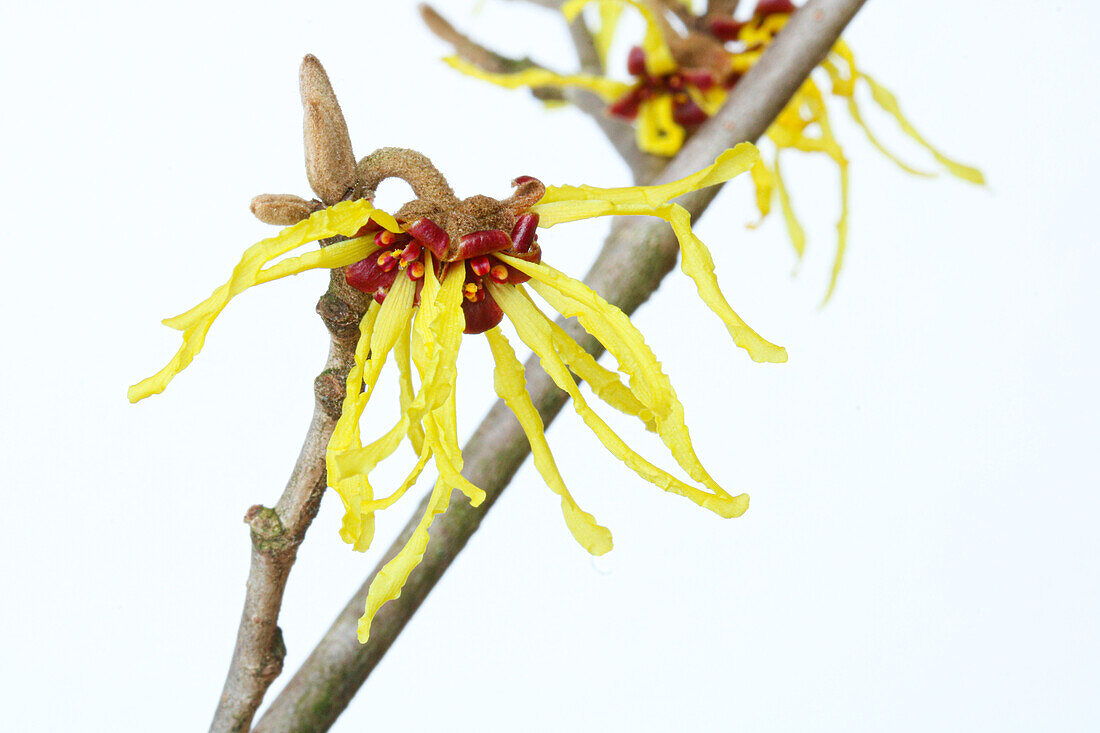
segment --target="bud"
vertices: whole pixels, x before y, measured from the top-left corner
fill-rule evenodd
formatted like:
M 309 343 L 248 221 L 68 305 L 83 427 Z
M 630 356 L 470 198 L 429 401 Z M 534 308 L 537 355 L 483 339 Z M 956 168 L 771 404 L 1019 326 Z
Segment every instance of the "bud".
M 295 224 L 307 218 L 318 208 L 315 203 L 290 194 L 262 194 L 253 198 L 250 204 L 250 210 L 259 220 L 267 224 L 282 226 L 287 226 Z
M 306 173 L 312 189 L 325 204 L 331 205 L 341 201 L 356 184 L 355 160 L 345 120 L 326 73 L 316 57 L 308 54 L 303 60 L 300 71 L 300 88 L 304 112 L 304 133 Z

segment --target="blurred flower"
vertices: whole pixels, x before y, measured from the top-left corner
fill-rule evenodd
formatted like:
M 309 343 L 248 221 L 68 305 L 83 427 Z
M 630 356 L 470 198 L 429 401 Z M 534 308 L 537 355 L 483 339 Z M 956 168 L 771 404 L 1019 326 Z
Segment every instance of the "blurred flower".
M 730 3 L 717 3 L 701 16 L 689 12 L 690 3 L 674 0 L 647 3 L 642 0 L 569 0 L 561 8 L 570 21 L 591 1 L 600 5 L 600 26 L 595 36 L 598 52 L 605 58 L 622 8 L 629 4 L 639 11 L 647 23 L 643 43 L 630 49 L 626 68 L 634 81 L 626 83 L 595 75 L 559 75 L 538 67 L 511 74 L 489 72 L 457 57 L 446 58 L 447 63 L 461 72 L 506 87 L 578 87 L 596 93 L 608 103 L 607 113 L 634 121 L 638 148 L 651 154 L 670 156 L 679 151 L 688 135 L 718 111 L 743 74 L 750 70 L 797 9 L 789 0 L 759 0 L 750 19 L 742 22 L 720 11 Z M 847 241 L 849 176 L 848 162 L 831 126 L 824 92 L 814 78 L 808 78 L 766 133 L 776 149 L 769 162 L 759 161 L 752 171 L 761 221 L 770 213 L 773 198 L 777 195 L 792 244 L 801 259 L 807 239 L 792 206 L 779 164 L 780 152 L 791 149 L 824 154 L 836 164 L 840 175 L 841 204 L 837 248 L 826 300 L 832 295 L 843 261 Z M 831 96 L 844 99 L 852 119 L 865 131 L 873 145 L 908 173 L 923 176 L 933 175 L 909 166 L 884 147 L 866 125 L 855 96 L 857 82 L 866 82 L 874 102 L 896 119 L 902 131 L 927 150 L 951 175 L 976 184 L 985 182 L 980 171 L 953 161 L 928 144 L 903 114 L 893 94 L 858 68 L 847 44 L 840 40 L 819 67 L 828 75 Z M 683 35 L 669 23 L 670 13 L 688 30 Z
M 545 439 L 543 423 L 526 389 L 524 370 L 499 325 L 506 315 L 523 342 L 532 349 L 555 384 L 571 396 L 575 409 L 602 444 L 642 478 L 727 518 L 746 511 L 748 496 L 728 494 L 705 470 L 692 448 L 681 405 L 659 363 L 627 316 L 582 283 L 543 263 L 536 229 L 598 216 L 645 215 L 669 220 L 682 248 L 682 270 L 694 280 L 701 297 L 723 320 L 735 342 L 758 361 L 785 362 L 786 350 L 763 339 L 737 316 L 719 290 L 709 252 L 692 232 L 688 211 L 669 201 L 685 193 L 723 182 L 752 168 L 760 155 L 748 142 L 722 154 L 713 165 L 681 180 L 658 186 L 603 189 L 589 186 L 546 186 L 528 175 L 513 180 L 514 193 L 503 201 L 481 195 L 459 200 L 430 160 L 413 151 L 384 147 L 355 164 L 341 112 L 319 62 L 307 56 L 302 69 L 302 94 L 306 112 L 307 172 L 319 202 L 288 195 L 263 195 L 253 200 L 253 211 L 264 221 L 293 225 L 247 249 L 229 280 L 198 306 L 164 323 L 183 332 L 183 346 L 163 370 L 129 389 L 131 402 L 159 392 L 196 356 L 214 319 L 235 295 L 255 285 L 316 268 L 344 268 L 345 283 L 372 297 L 363 315 L 341 410 L 327 449 L 328 480 L 346 507 L 340 536 L 358 550 L 366 550 L 374 535 L 374 514 L 400 500 L 433 458 L 439 475 L 424 516 L 403 549 L 380 571 L 370 588 L 358 636 L 366 642 L 372 618 L 382 604 L 398 596 L 407 578 L 425 554 L 433 518 L 446 510 L 453 488 L 461 491 L 477 506 L 486 493 L 463 477 L 455 414 L 457 359 L 463 335 L 485 333 L 495 362 L 495 390 L 515 414 L 529 440 L 537 470 L 561 500 L 567 526 L 584 549 L 599 555 L 611 549 L 611 533 L 575 503 L 558 471 Z M 573 375 L 589 383 L 596 396 L 655 431 L 692 482 L 681 481 L 637 454 L 590 408 Z M 364 444 L 359 423 L 391 352 L 400 375 L 400 418 L 380 437 Z M 600 365 L 534 304 L 528 287 L 564 316 L 573 317 L 606 347 L 630 382 Z M 407 438 L 418 459 L 396 490 L 379 498 L 369 476 Z M 371 205 L 377 185 L 393 176 L 408 181 L 417 197 L 391 215 Z M 303 244 L 338 237 L 318 250 L 275 261 Z

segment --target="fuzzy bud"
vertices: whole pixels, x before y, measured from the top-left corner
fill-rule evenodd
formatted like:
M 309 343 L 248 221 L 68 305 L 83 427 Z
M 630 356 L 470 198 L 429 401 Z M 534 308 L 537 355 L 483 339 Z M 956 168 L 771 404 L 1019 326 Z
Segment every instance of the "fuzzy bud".
M 282 226 L 289 226 L 297 223 L 309 217 L 317 208 L 315 203 L 290 194 L 262 194 L 253 198 L 250 204 L 250 210 L 259 220 L 267 224 Z
M 320 199 L 328 205 L 340 202 L 356 183 L 356 164 L 345 120 L 326 73 L 316 57 L 308 54 L 303 60 L 300 71 L 300 88 L 304 111 L 304 132 L 306 172 L 311 187 Z

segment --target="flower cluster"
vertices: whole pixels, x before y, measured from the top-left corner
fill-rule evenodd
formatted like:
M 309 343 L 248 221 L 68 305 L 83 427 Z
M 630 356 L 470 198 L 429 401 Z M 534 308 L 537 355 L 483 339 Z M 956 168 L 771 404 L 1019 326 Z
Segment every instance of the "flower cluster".
M 200 350 L 210 326 L 229 301 L 249 287 L 319 267 L 342 271 L 347 284 L 368 295 L 342 405 L 327 448 L 328 483 L 340 496 L 346 509 L 340 536 L 358 550 L 367 550 L 374 535 L 374 515 L 401 499 L 433 458 L 439 476 L 422 519 L 403 549 L 378 573 L 369 590 L 358 636 L 365 643 L 377 608 L 396 597 L 425 553 L 433 518 L 446 510 L 453 490 L 459 490 L 476 506 L 486 493 L 463 477 L 455 414 L 456 363 L 464 334 L 485 334 L 495 363 L 495 390 L 516 415 L 530 443 L 535 465 L 550 489 L 560 496 L 566 524 L 579 543 L 594 555 L 611 549 L 611 533 L 575 502 L 558 471 L 544 434 L 544 425 L 526 389 L 524 370 L 499 325 L 505 315 L 557 386 L 569 394 L 577 413 L 609 452 L 646 480 L 726 518 L 744 513 L 749 497 L 727 493 L 706 471 L 692 447 L 682 407 L 658 360 L 625 314 L 582 283 L 543 263 L 536 229 L 604 215 L 646 215 L 669 220 L 682 248 L 682 270 L 694 281 L 703 300 L 723 320 L 733 338 L 757 362 L 786 362 L 786 350 L 763 339 L 737 316 L 719 290 L 709 252 L 692 232 L 689 213 L 671 200 L 686 193 L 723 182 L 752 168 L 760 154 L 747 142 L 723 153 L 711 166 L 679 181 L 647 187 L 546 186 L 528 175 L 514 180 L 512 196 L 499 200 L 484 195 L 459 199 L 428 159 L 413 151 L 385 147 L 354 164 L 343 118 L 320 63 L 308 56 L 302 68 L 302 95 L 306 109 L 307 171 L 319 202 L 288 195 L 264 195 L 253 201 L 253 210 L 266 222 L 292 225 L 247 249 L 227 282 L 202 303 L 164 323 L 183 332 L 183 344 L 167 366 L 129 389 L 131 402 L 161 392 Z M 579 389 L 575 376 L 589 383 L 595 395 L 656 433 L 691 480 L 681 480 L 639 455 L 600 418 Z M 392 426 L 377 438 L 364 441 L 359 426 L 383 368 L 392 355 L 400 376 L 400 414 Z M 535 305 L 529 289 L 562 315 L 573 317 L 606 347 L 618 364 L 618 373 L 602 366 Z M 408 440 L 417 458 L 404 480 L 393 491 L 380 496 L 371 482 L 372 471 Z M 378 183 L 394 176 L 408 181 L 417 197 L 392 214 L 371 205 Z M 310 140 L 336 136 L 335 151 L 310 152 Z M 323 240 L 321 249 L 283 258 L 302 245 Z
M 682 1 L 670 0 L 652 5 L 642 0 L 571 0 L 562 6 L 563 13 L 572 21 L 589 2 L 599 3 L 601 22 L 596 45 L 605 54 L 622 8 L 630 5 L 639 11 L 647 24 L 644 42 L 630 50 L 626 69 L 634 80 L 629 83 L 592 75 L 558 75 L 537 67 L 510 74 L 490 73 L 454 56 L 445 60 L 461 72 L 510 88 L 580 87 L 600 95 L 608 104 L 607 113 L 634 121 L 638 149 L 657 155 L 672 156 L 680 149 L 687 136 L 721 107 L 728 93 L 755 63 L 798 8 L 788 0 L 758 0 L 751 18 L 741 21 L 720 11 L 693 15 Z M 841 198 L 837 248 L 826 300 L 831 296 L 843 263 L 847 234 L 849 177 L 847 160 L 833 130 L 822 86 L 809 77 L 766 133 L 775 150 L 769 162 L 760 161 L 753 169 L 757 206 L 762 220 L 771 212 L 773 198 L 778 198 L 792 244 L 801 258 L 807 239 L 793 208 L 780 168 L 780 152 L 790 149 L 827 155 L 839 169 Z M 855 94 L 858 82 L 866 83 L 873 100 L 897 121 L 902 131 L 924 148 L 952 175 L 973 183 L 984 183 L 980 171 L 953 161 L 931 146 L 904 116 L 893 94 L 857 67 L 850 48 L 841 39 L 820 66 L 829 79 L 829 95 L 844 101 L 853 120 L 863 129 L 871 143 L 905 171 L 922 176 L 932 175 L 909 166 L 882 145 L 863 120 Z M 683 35 L 670 24 L 668 15 L 675 15 L 688 32 Z

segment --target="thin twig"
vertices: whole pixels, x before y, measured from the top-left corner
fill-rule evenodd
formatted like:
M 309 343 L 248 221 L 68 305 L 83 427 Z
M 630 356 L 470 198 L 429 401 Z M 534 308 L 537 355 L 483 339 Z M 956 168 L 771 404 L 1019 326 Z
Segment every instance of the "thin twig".
M 324 731 L 331 726 L 477 528 L 530 451 L 524 432 L 506 406 L 499 402 L 494 405 L 464 449 L 466 477 L 488 493 L 485 502 L 476 509 L 456 495 L 448 512 L 435 520 L 425 558 L 409 578 L 399 598 L 384 605 L 373 620 L 369 644 L 359 646 L 355 629 L 373 573 L 355 594 L 312 653 L 258 723 L 256 731 Z M 811 71 L 824 57 L 865 0 L 811 0 L 790 21 L 749 73 L 737 84 L 723 109 L 700 129 L 662 172 L 657 181 L 675 180 L 709 164 L 729 146 L 761 136 Z M 584 282 L 630 314 L 652 294 L 675 263 L 679 247 L 668 225 L 652 218 L 631 218 L 618 221 Z M 551 422 L 567 400 L 532 358 L 525 366 L 530 394 L 545 424 Z M 679 201 L 697 218 L 719 192 L 717 186 L 682 197 Z M 393 557 L 406 542 L 425 503 L 383 558 L 378 567 Z M 570 334 L 594 355 L 602 351 L 596 341 L 574 327 Z
M 345 286 L 342 269 L 334 272 L 329 292 L 318 302 L 318 311 L 329 329 L 332 338 L 325 370 L 315 379 L 315 410 L 305 440 L 286 487 L 273 509 L 258 505 L 250 508 L 244 518 L 250 529 L 252 545 L 250 570 L 237 640 L 228 674 L 210 731 L 248 731 L 266 690 L 282 670 L 285 647 L 277 622 L 288 577 L 295 561 L 298 548 L 317 513 L 327 485 L 325 451 L 340 413 L 346 375 L 352 363 L 358 332 L 357 323 L 365 307 L 362 297 Z
M 430 5 L 422 2 L 418 7 L 423 21 L 430 31 L 438 37 L 452 46 L 459 57 L 484 70 L 492 73 L 509 74 L 532 68 L 545 68 L 528 58 L 516 59 L 504 56 L 481 45 L 456 29 L 452 24 Z M 560 89 L 546 87 L 531 88 L 532 95 L 544 102 L 564 102 L 564 95 Z

